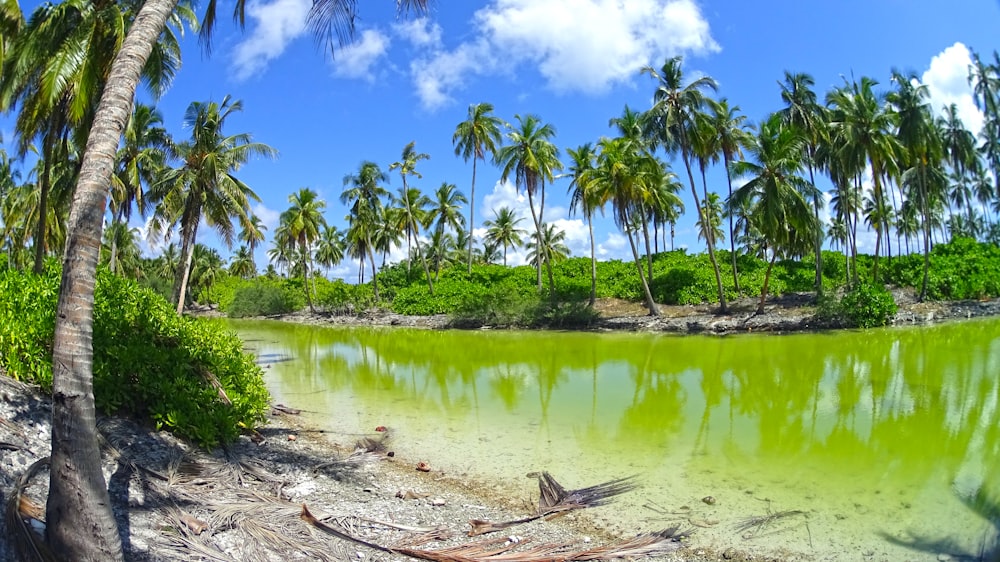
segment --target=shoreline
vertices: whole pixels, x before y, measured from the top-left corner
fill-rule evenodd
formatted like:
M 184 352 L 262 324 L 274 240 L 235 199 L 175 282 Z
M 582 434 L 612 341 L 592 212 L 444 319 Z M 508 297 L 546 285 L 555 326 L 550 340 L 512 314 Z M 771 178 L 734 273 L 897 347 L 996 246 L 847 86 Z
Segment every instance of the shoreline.
M 810 293 L 784 295 L 768 299 L 764 314 L 756 314 L 757 299 L 744 298 L 729 303 L 729 312 L 720 315 L 716 305 L 660 305 L 661 317 L 650 316 L 641 304 L 609 299 L 599 299 L 595 307 L 601 316 L 592 326 L 571 326 L 559 328 L 540 328 L 546 330 L 610 332 L 614 331 L 664 333 L 683 335 L 731 335 L 743 333 L 765 333 L 780 334 L 800 332 L 854 329 L 818 318 L 815 313 L 815 296 Z M 492 330 L 527 329 L 488 326 L 458 326 L 453 324 L 448 315 L 409 316 L 381 310 L 354 314 L 337 314 L 321 311 L 301 310 L 285 314 L 245 318 L 241 320 L 273 320 L 310 325 L 354 327 L 398 327 L 437 330 L 453 329 L 464 330 Z M 947 321 L 1000 316 L 1000 298 L 987 300 L 937 301 L 917 302 L 912 290 L 892 290 L 899 310 L 888 326 L 905 326 L 928 325 Z M 226 317 L 215 308 L 194 306 L 187 310 L 187 314 L 198 317 Z

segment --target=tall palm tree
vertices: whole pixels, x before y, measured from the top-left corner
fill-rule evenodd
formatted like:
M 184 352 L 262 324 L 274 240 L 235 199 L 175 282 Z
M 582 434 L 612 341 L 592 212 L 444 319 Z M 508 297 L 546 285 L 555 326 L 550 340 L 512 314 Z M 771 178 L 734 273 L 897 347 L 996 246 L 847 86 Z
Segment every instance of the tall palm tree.
M 818 102 L 817 93 L 812 89 L 815 83 L 813 77 L 806 73 L 792 73 L 785 70 L 783 83 L 778 83 L 781 90 L 781 97 L 787 106 L 779 112 L 786 123 L 799 129 L 805 138 L 806 168 L 809 174 L 809 181 L 815 187 L 815 172 L 818 148 L 826 133 L 827 125 L 825 110 Z M 815 289 L 822 292 L 822 249 L 823 233 L 817 230 L 814 248 L 815 274 Z M 822 197 L 818 197 L 812 203 L 815 218 L 818 222 L 823 202 Z M 823 192 L 813 191 L 821 196 Z
M 382 212 L 382 198 L 387 196 L 388 192 L 382 184 L 389 182 L 389 176 L 373 162 L 363 161 L 356 174 L 349 174 L 344 177 L 344 190 L 340 197 L 341 202 L 350 206 L 348 239 L 355 250 L 355 256 L 362 261 L 360 269 L 363 276 L 363 259 L 368 257 L 372 271 L 373 293 L 377 302 L 379 297 L 377 274 L 374 258 L 375 247 L 374 238 Z
M 487 244 L 503 246 L 503 264 L 507 267 L 507 251 L 508 247 L 516 248 L 522 244 L 522 237 L 527 234 L 525 230 L 518 228 L 518 224 L 524 220 L 517 216 L 514 210 L 508 207 L 502 207 L 498 210 L 494 209 L 494 219 L 485 221 L 484 225 L 487 229 L 486 240 Z
M 730 202 L 731 207 L 749 203 L 751 210 L 749 216 L 772 250 L 757 312 L 763 313 L 773 264 L 779 256 L 800 255 L 810 247 L 815 237 L 814 233 L 820 226 L 813 213 L 809 200 L 817 197 L 813 192 L 816 188 L 799 175 L 803 170 L 804 145 L 807 141 L 797 128 L 785 125 L 781 115 L 775 114 L 761 124 L 759 133 L 745 149 L 751 159 L 738 161 L 732 165 L 734 176 L 750 179 L 747 183 L 735 191 Z
M 596 302 L 597 269 L 596 262 L 596 247 L 593 229 L 593 214 L 595 210 L 602 208 L 603 204 L 599 197 L 600 193 L 594 189 L 588 190 L 587 185 L 582 179 L 588 171 L 593 169 L 597 153 L 591 143 L 586 143 L 575 149 L 571 149 L 567 151 L 570 158 L 569 173 L 572 179 L 568 189 L 571 197 L 570 208 L 571 213 L 577 211 L 581 212 L 587 221 L 591 254 L 591 289 L 589 301 L 589 306 L 593 307 Z M 622 120 L 638 123 L 638 118 L 628 118 L 633 115 L 626 106 L 625 116 Z M 626 124 L 624 128 L 628 130 L 630 126 Z
M 473 158 L 473 173 L 469 201 L 468 271 L 471 273 L 474 220 L 475 190 L 477 167 L 477 161 L 485 160 L 487 153 L 494 156 L 502 143 L 502 136 L 501 129 L 503 122 L 497 117 L 493 115 L 493 105 L 486 102 L 470 105 L 466 121 L 459 122 L 453 135 L 452 141 L 455 146 L 455 154 L 462 157 L 465 162 Z
M 251 201 L 260 201 L 252 189 L 234 174 L 254 156 L 275 157 L 276 151 L 268 145 L 253 141 L 250 133 L 225 134 L 224 129 L 227 119 L 243 108 L 242 103 L 227 96 L 220 102 L 192 102 L 185 112 L 184 124 L 191 130 L 191 139 L 177 145 L 177 153 L 182 165 L 165 173 L 153 190 L 153 198 L 159 201 L 154 222 L 154 233 L 176 225 L 181 227 L 181 265 L 175 278 L 173 293 L 178 314 L 183 313 L 194 248 L 200 222 L 204 219 L 207 225 L 215 229 L 227 245 L 231 245 L 234 237 L 234 218 L 242 223 L 249 219 Z
M 729 168 L 735 157 L 742 157 L 742 148 L 751 140 L 745 116 L 739 114 L 740 106 L 730 106 L 728 99 L 724 98 L 718 101 L 709 100 L 709 107 L 712 113 L 708 121 L 717 139 L 718 151 L 721 155 L 726 172 L 728 189 L 728 197 L 731 198 L 733 192 L 732 179 Z M 734 285 L 737 294 L 743 294 L 739 283 L 734 235 L 733 213 L 727 213 L 729 221 L 729 236 Z
M 875 200 L 881 200 L 884 196 L 884 181 L 895 172 L 897 163 L 894 155 L 899 153 L 900 145 L 894 134 L 896 127 L 894 114 L 888 108 L 884 94 L 876 93 L 874 89 L 878 82 L 868 77 L 862 77 L 860 82 L 854 82 L 832 92 L 828 97 L 828 102 L 832 107 L 830 124 L 844 159 L 856 163 L 866 162 L 871 172 L 872 184 Z M 879 254 L 876 250 L 872 272 L 873 280 L 878 280 Z M 877 248 L 887 225 L 883 224 L 882 229 L 876 232 Z M 860 177 L 860 169 L 855 173 Z
M 555 134 L 555 128 L 549 124 L 543 124 L 536 115 L 515 115 L 519 125 L 507 133 L 509 142 L 496 153 L 496 160 L 502 169 L 502 179 L 506 180 L 513 174 L 517 189 L 526 191 L 536 233 L 536 244 L 544 250 L 541 225 L 543 218 L 543 207 L 536 210 L 535 201 L 536 194 L 544 194 L 545 181 L 553 181 L 553 172 L 561 167 L 558 158 L 558 151 L 550 140 Z M 538 291 L 542 290 L 541 262 L 545 261 L 547 267 L 550 292 L 554 291 L 554 280 L 550 261 L 546 260 L 537 260 L 537 279 Z
M 54 331 L 53 356 L 53 392 L 67 398 L 53 408 L 52 466 L 47 507 L 47 537 L 54 550 L 69 559 L 90 560 L 122 560 L 123 554 L 100 466 L 92 385 L 92 347 L 93 295 L 101 236 L 103 212 L 106 206 L 116 150 L 133 103 L 143 70 L 150 59 L 164 58 L 154 54 L 161 36 L 168 31 L 166 23 L 177 14 L 178 0 L 144 0 L 123 41 L 110 50 L 114 57 L 89 131 L 69 220 L 63 270 Z M 314 29 L 353 32 L 354 13 L 358 3 L 341 0 L 319 0 L 311 11 Z M 215 19 L 216 2 L 209 2 L 202 27 L 203 37 L 210 37 Z M 426 8 L 426 0 L 399 0 L 399 9 Z M 246 0 L 234 3 L 238 21 L 243 22 Z M 89 529 L 86 538 L 79 529 Z
M 541 241 L 541 251 L 539 251 L 539 247 L 535 241 L 528 242 L 527 247 L 528 251 L 527 258 L 529 262 L 536 262 L 541 259 L 551 259 L 553 263 L 561 261 L 565 259 L 569 256 L 569 250 L 565 243 L 566 234 L 565 230 L 556 230 L 556 226 L 551 224 L 543 224 L 543 235 Z
M 146 216 L 148 208 L 143 186 L 150 186 L 166 166 L 167 159 L 172 149 L 173 142 L 163 125 L 163 116 L 155 107 L 137 103 L 126 127 L 122 145 L 118 152 L 117 166 L 112 179 L 110 205 L 112 216 L 112 225 L 129 221 L 134 205 L 142 217 Z M 113 273 L 117 264 L 117 238 L 112 238 L 110 268 Z
M 390 171 L 399 169 L 403 184 L 396 199 L 396 203 L 402 211 L 401 217 L 403 218 L 407 241 L 407 257 L 411 253 L 409 247 L 410 239 L 415 240 L 417 253 L 421 260 L 428 284 L 429 292 L 433 296 L 433 285 L 426 259 L 423 254 L 420 243 L 419 236 L 420 230 L 419 225 L 426 219 L 426 207 L 430 204 L 430 200 L 418 190 L 409 188 L 407 184 L 407 176 L 423 177 L 415 170 L 417 162 L 431 158 L 427 153 L 417 153 L 414 148 L 415 142 L 411 142 L 404 147 L 400 160 L 390 165 Z M 410 260 L 407 258 L 407 274 L 410 270 Z
M 439 243 L 443 241 L 443 237 L 449 229 L 459 232 L 465 227 L 465 220 L 461 212 L 461 205 L 467 204 L 468 200 L 462 192 L 458 190 L 454 184 L 443 182 L 435 192 L 435 196 L 427 217 L 428 223 L 435 225 L 434 232 Z M 436 252 L 434 261 L 436 276 L 440 271 L 441 263 L 443 256 L 443 252 Z
M 616 225 L 627 235 L 650 315 L 659 316 L 660 312 L 653 298 L 640 259 L 633 234 L 639 227 L 638 223 L 646 219 L 642 202 L 648 199 L 651 186 L 662 179 L 662 165 L 637 142 L 625 138 L 605 139 L 598 142 L 598 154 L 595 166 L 583 173 L 580 179 L 586 190 L 600 193 L 601 198 L 612 203 Z
M 310 290 L 309 275 L 312 256 L 311 246 L 319 238 L 321 230 L 327 225 L 322 213 L 325 208 L 325 201 L 318 198 L 318 194 L 314 190 L 307 188 L 301 188 L 298 192 L 291 194 L 288 199 L 290 204 L 289 208 L 280 215 L 280 222 L 287 227 L 291 238 L 296 241 L 302 266 L 303 284 L 308 305 L 311 311 L 315 311 Z
M 246 221 L 241 224 L 241 229 L 238 235 L 238 240 L 246 244 L 251 262 L 253 262 L 253 269 L 256 273 L 255 256 L 255 250 L 265 239 L 264 231 L 268 229 L 263 223 L 262 219 L 255 214 L 251 214 Z
M 680 152 L 687 174 L 698 217 L 702 217 L 702 207 L 695 185 L 691 164 L 693 153 L 693 140 L 690 133 L 696 125 L 696 116 L 706 104 L 705 90 L 717 90 L 717 84 L 711 77 L 703 76 L 685 84 L 682 66 L 682 57 L 675 57 L 667 60 L 659 71 L 649 66 L 643 68 L 642 72 L 650 75 L 657 83 L 653 106 L 647 113 L 646 136 L 657 143 L 669 152 Z M 706 236 L 706 244 L 716 279 L 721 312 L 727 312 L 727 305 L 720 272 L 715 253 L 714 244 L 710 236 Z

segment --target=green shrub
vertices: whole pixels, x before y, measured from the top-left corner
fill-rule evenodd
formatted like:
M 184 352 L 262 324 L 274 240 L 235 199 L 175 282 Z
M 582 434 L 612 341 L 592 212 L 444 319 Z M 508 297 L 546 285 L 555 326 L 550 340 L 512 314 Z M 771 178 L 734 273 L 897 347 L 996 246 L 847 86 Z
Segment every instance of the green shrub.
M 207 447 L 233 440 L 242 428 L 252 428 L 264 418 L 269 400 L 260 369 L 252 357 L 242 351 L 242 342 L 218 322 L 176 316 L 172 306 L 155 292 L 100 269 L 96 283 L 93 334 L 93 378 L 96 407 L 104 413 L 129 415 L 150 421 L 157 429 L 164 428 Z M 0 272 L 0 362 L 10 376 L 52 388 L 51 354 L 59 276 L 59 267 L 52 266 L 41 276 L 15 271 Z
M 841 300 L 840 305 L 841 314 L 848 325 L 855 327 L 868 328 L 887 325 L 898 311 L 897 306 L 890 292 L 882 286 L 863 282 L 847 292 Z
M 296 309 L 297 301 L 289 289 L 270 282 L 261 281 L 245 285 L 236 290 L 232 301 L 227 307 L 226 311 L 229 316 L 235 318 L 258 316 L 265 316 L 288 313 Z

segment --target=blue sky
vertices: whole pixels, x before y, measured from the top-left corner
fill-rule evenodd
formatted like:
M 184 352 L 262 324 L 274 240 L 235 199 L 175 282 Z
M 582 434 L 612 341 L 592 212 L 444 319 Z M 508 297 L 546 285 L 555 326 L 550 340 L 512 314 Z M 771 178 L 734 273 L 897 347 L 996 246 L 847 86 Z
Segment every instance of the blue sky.
M 272 231 L 290 193 L 306 186 L 316 190 L 327 203 L 327 221 L 343 228 L 346 209 L 339 202 L 344 176 L 355 171 L 364 159 L 388 168 L 409 141 L 432 158 L 419 164 L 423 179 L 411 182 L 429 194 L 445 180 L 468 194 L 472 166 L 454 155 L 451 136 L 472 102 L 491 102 L 502 119 L 513 122 L 515 114 L 534 113 L 556 128 L 560 151 L 612 134 L 607 122 L 626 106 L 648 109 L 654 84 L 638 70 L 645 65 L 660 66 L 667 56 L 684 55 L 687 75 L 707 74 L 719 81 L 720 94 L 738 106 L 754 122 L 781 107 L 778 84 L 785 70 L 813 74 L 820 97 L 846 77 L 872 76 L 888 89 L 890 69 L 913 70 L 932 90 L 934 107 L 958 102 L 967 125 L 977 131 L 982 119 L 973 106 L 965 78 L 970 47 L 990 58 L 997 47 L 1000 7 L 995 0 L 966 0 L 946 3 L 928 0 L 842 0 L 835 2 L 768 0 L 756 2 L 673 0 L 512 0 L 434 2 L 428 18 L 398 20 L 390 0 L 362 2 L 356 41 L 330 57 L 304 27 L 310 0 L 250 0 L 246 30 L 237 30 L 229 21 L 230 2 L 220 2 L 224 16 L 207 57 L 189 33 L 184 50 L 184 64 L 169 92 L 157 102 L 174 137 L 186 137 L 181 123 L 184 110 L 191 101 L 221 100 L 228 93 L 244 102 L 244 111 L 227 121 L 230 133 L 245 132 L 279 150 L 279 158 L 252 162 L 238 173 L 263 199 L 256 211 Z M 499 206 L 527 207 L 511 185 L 499 183 L 499 169 L 480 165 L 476 197 L 476 227 Z M 549 187 L 545 219 L 566 230 L 569 248 L 577 255 L 588 255 L 585 224 L 567 215 L 566 179 Z M 626 243 L 609 218 L 595 224 L 602 257 L 628 257 Z M 688 194 L 688 212 L 677 227 L 677 245 L 700 251 Z M 720 168 L 709 177 L 710 189 L 725 192 L 725 179 Z M 353 279 L 356 265 L 344 263 L 333 275 Z M 218 246 L 218 241 L 204 228 L 199 240 Z M 396 175 L 388 186 L 394 192 L 402 183 Z M 0 122 L 9 141 L 9 120 Z

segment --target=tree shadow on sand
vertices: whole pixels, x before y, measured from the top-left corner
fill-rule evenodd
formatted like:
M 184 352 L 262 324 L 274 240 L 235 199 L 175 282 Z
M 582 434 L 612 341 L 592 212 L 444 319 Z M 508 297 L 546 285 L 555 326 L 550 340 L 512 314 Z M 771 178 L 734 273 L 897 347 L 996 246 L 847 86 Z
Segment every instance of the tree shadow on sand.
M 970 496 L 958 496 L 963 504 L 990 524 L 990 528 L 984 533 L 977 553 L 969 552 L 953 538 L 943 537 L 935 539 L 929 537 L 910 539 L 903 539 L 889 535 L 885 533 L 879 533 L 890 543 L 908 548 L 912 550 L 934 554 L 946 554 L 951 556 L 950 560 L 954 560 L 974 562 L 1000 562 L 1000 499 L 981 487 L 974 494 Z

